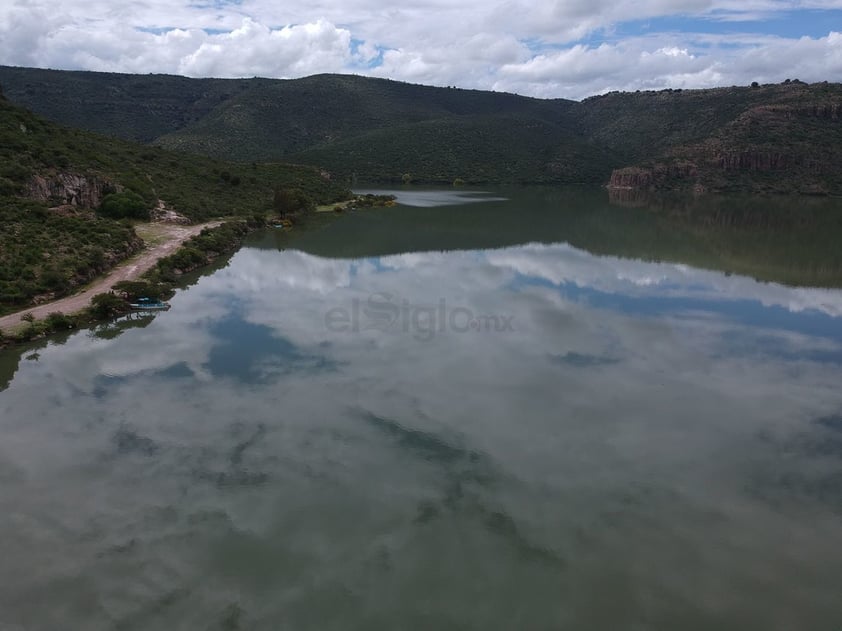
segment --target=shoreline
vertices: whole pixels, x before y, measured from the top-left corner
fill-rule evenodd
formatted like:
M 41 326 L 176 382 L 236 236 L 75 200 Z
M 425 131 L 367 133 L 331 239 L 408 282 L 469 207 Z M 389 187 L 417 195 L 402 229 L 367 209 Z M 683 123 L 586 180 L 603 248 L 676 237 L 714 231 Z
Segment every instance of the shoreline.
M 147 246 L 142 251 L 117 265 L 105 275 L 94 280 L 74 294 L 12 313 L 0 317 L 0 347 L 5 346 L 7 341 L 14 343 L 14 336 L 31 324 L 25 318 L 31 313 L 35 321 L 45 320 L 50 314 L 59 313 L 70 317 L 79 314 L 90 306 L 92 298 L 97 294 L 109 292 L 114 284 L 127 280 L 136 280 L 156 266 L 159 261 L 177 252 L 185 242 L 199 234 L 205 229 L 218 227 L 225 222 L 219 221 L 213 221 L 187 226 L 176 224 L 148 224 L 156 230 L 149 230 L 143 239 Z

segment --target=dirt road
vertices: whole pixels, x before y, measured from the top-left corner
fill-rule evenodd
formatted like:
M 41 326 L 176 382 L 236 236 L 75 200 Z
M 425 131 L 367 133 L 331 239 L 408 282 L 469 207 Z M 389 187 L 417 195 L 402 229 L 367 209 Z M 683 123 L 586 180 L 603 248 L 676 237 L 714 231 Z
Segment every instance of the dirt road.
M 77 312 L 87 307 L 92 296 L 109 291 L 114 284 L 121 281 L 137 279 L 160 259 L 175 252 L 182 243 L 205 228 L 218 226 L 222 222 L 210 222 L 203 224 L 186 226 L 182 225 L 157 223 L 138 226 L 137 231 L 148 245 L 143 251 L 112 269 L 106 276 L 94 281 L 76 294 L 54 301 L 25 309 L 15 313 L 0 317 L 0 330 L 9 331 L 16 329 L 23 323 L 21 316 L 31 312 L 36 319 L 42 319 L 54 311 L 69 314 Z

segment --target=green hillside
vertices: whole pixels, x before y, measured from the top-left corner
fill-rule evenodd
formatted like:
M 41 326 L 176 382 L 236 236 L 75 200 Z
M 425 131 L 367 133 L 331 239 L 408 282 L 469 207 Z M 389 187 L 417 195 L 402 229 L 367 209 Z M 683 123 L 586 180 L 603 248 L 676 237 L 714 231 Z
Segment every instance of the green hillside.
M 248 87 L 248 80 L 203 79 L 199 81 L 171 75 L 138 75 L 76 71 L 62 71 L 0 66 L 0 86 L 8 99 L 59 123 L 129 140 L 147 143 L 165 134 L 181 129 L 202 119 L 217 106 Z
M 250 160 L 271 160 L 297 153 L 317 145 L 339 142 L 373 130 L 387 129 L 425 121 L 459 119 L 477 116 L 521 116 L 549 122 L 561 121 L 563 111 L 573 102 L 547 102 L 513 95 L 478 91 L 439 88 L 345 75 L 318 75 L 296 80 L 250 79 L 249 87 L 216 108 L 200 121 L 158 138 L 155 143 L 165 147 L 188 150 L 229 159 Z
M 355 176 L 369 181 L 400 182 L 406 173 L 414 181 L 449 184 L 458 179 L 468 183 L 602 183 L 614 164 L 611 154 L 564 131 L 560 126 L 534 118 L 485 115 L 434 120 L 376 130 L 331 143 L 326 143 L 293 156 L 294 161 L 322 165 L 342 179 Z
M 614 174 L 611 183 L 646 189 L 691 189 L 724 192 L 842 194 L 842 175 L 837 166 L 842 158 L 842 85 L 834 83 L 805 84 L 796 80 L 772 85 L 626 94 L 616 93 L 590 99 L 576 106 L 582 129 L 592 142 L 614 146 L 632 168 Z
M 189 153 L 250 162 L 286 160 L 328 168 L 343 179 L 355 176 L 361 181 L 391 181 L 407 172 L 418 182 L 449 182 L 459 178 L 472 183 L 546 183 L 601 182 L 620 188 L 823 193 L 842 194 L 842 182 L 832 166 L 842 158 L 839 109 L 842 105 L 842 84 L 805 84 L 795 80 L 775 85 L 612 93 L 579 101 L 537 99 L 495 92 L 430 87 L 356 76 L 322 75 L 293 80 L 251 79 L 233 80 L 197 79 L 160 75 L 124 75 L 0 67 L 0 82 L 11 99 L 60 122 Z
M 195 221 L 217 216 L 266 214 L 272 207 L 275 188 L 300 188 L 317 201 L 325 203 L 346 197 L 346 191 L 328 180 L 314 167 L 273 164 L 228 163 L 201 156 L 177 153 L 59 126 L 5 100 L 0 94 L 0 313 L 25 307 L 35 301 L 60 296 L 99 275 L 143 246 L 130 224 L 103 215 L 106 210 L 128 204 L 147 214 L 161 200 L 168 207 Z

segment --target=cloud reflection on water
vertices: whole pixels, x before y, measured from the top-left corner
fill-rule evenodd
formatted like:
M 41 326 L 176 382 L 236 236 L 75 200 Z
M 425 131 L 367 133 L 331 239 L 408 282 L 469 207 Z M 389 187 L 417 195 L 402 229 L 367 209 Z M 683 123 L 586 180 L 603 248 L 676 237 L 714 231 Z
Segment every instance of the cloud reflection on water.
M 211 593 L 229 593 L 227 575 L 197 561 L 185 537 L 232 546 L 256 563 L 262 549 L 279 561 L 261 571 L 292 602 L 297 596 L 285 567 L 315 567 L 349 586 L 362 575 L 378 589 L 409 583 L 426 556 L 445 561 L 468 553 L 495 560 L 498 572 L 475 574 L 463 563 L 445 578 L 453 599 L 470 599 L 463 586 L 474 583 L 501 597 L 513 585 L 493 583 L 493 575 L 514 576 L 537 598 L 542 585 L 567 586 L 559 606 L 587 609 L 588 597 L 565 578 L 569 570 L 595 588 L 608 576 L 623 588 L 663 598 L 663 576 L 672 576 L 675 603 L 702 595 L 712 607 L 728 607 L 727 590 L 697 585 L 674 569 L 679 560 L 731 588 L 747 583 L 767 590 L 765 621 L 784 607 L 807 612 L 832 584 L 820 579 L 818 594 L 792 593 L 784 582 L 760 580 L 749 570 L 759 565 L 772 576 L 786 567 L 790 581 L 840 575 L 826 556 L 842 542 L 838 521 L 842 459 L 809 447 L 831 435 L 841 409 L 842 291 L 791 288 L 675 265 L 596 257 L 561 243 L 479 251 L 432 252 L 353 260 L 324 259 L 300 252 L 243 249 L 223 268 L 172 299 L 173 308 L 150 324 L 105 341 L 82 333 L 42 350 L 39 362 L 23 362 L 9 389 L 0 395 L 0 479 L 17 480 L 0 493 L 0 504 L 32 519 L 47 512 L 58 524 L 43 531 L 39 545 L 77 572 L 80 550 L 127 549 L 126 535 L 115 526 L 143 518 L 153 525 L 132 535 L 154 558 L 171 557 L 173 590 L 207 572 Z M 416 305 L 446 304 L 514 318 L 510 332 L 439 330 L 425 342 L 400 330 L 333 331 L 324 324 L 326 312 L 378 293 L 400 296 Z M 0 580 L 25 576 L 16 594 L 51 592 L 26 571 L 24 557 L 13 555 Z M 38 543 L 13 525 L 0 531 L 25 549 Z M 110 576 L 105 565 L 93 561 L 90 580 L 99 586 Z M 800 546 L 800 562 L 773 551 L 783 545 Z M 451 547 L 448 532 L 466 532 L 463 547 Z M 131 606 L 108 601 L 120 621 Z M 804 505 L 816 519 L 806 524 L 798 509 Z M 221 553 L 221 568 L 240 567 Z M 130 603 L 149 606 L 141 595 Z

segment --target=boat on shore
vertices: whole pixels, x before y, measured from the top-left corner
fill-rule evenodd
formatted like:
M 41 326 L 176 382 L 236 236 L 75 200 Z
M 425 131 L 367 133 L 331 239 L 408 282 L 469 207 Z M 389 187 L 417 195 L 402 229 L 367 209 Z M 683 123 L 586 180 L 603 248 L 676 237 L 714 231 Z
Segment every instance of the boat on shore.
M 133 310 L 138 311 L 162 311 L 170 309 L 171 305 L 168 303 L 153 299 L 144 297 L 140 297 L 135 301 L 129 303 L 129 307 Z

